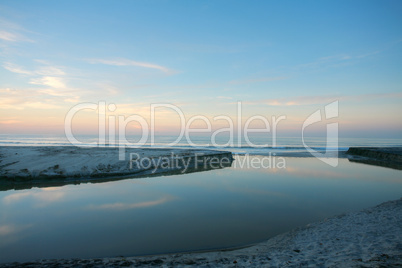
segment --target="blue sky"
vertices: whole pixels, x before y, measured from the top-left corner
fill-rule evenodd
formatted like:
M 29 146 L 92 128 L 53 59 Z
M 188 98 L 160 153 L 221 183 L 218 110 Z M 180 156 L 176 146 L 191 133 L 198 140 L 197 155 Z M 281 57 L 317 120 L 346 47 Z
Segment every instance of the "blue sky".
M 0 130 L 7 133 L 42 132 L 61 132 L 65 113 L 77 103 L 105 101 L 116 104 L 120 113 L 145 113 L 152 102 L 170 102 L 180 107 L 189 115 L 202 114 L 210 117 L 222 114 L 234 115 L 236 100 L 244 103 L 245 115 L 285 115 L 289 118 L 284 124 L 284 131 L 292 135 L 308 115 L 334 100 L 339 100 L 341 134 L 345 136 L 366 136 L 401 137 L 402 131 L 402 26 L 402 2 L 396 1 L 160 1 L 1 1 L 0 6 Z M 83 116 L 81 132 L 85 132 L 83 125 L 93 128 Z M 166 122 L 166 128 L 175 124 Z

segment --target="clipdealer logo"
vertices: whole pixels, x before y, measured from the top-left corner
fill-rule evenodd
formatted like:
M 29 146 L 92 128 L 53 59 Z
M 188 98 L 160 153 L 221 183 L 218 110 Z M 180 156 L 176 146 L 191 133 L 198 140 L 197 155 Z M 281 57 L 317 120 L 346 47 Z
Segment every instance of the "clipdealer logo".
M 125 151 L 127 147 L 134 148 L 138 148 L 146 145 L 155 146 L 155 125 L 158 109 L 168 109 L 176 113 L 180 120 L 179 127 L 180 132 L 176 139 L 172 142 L 164 144 L 164 147 L 172 147 L 179 144 L 184 138 L 189 146 L 198 146 L 192 141 L 190 133 L 210 133 L 210 142 L 206 146 L 223 147 L 241 147 L 243 139 L 248 147 L 263 147 L 270 146 L 275 147 L 277 144 L 277 135 L 278 125 L 282 120 L 286 120 L 286 115 L 277 116 L 272 116 L 270 121 L 265 117 L 261 115 L 253 115 L 243 122 L 242 102 L 237 102 L 237 112 L 235 121 L 232 117 L 224 115 L 219 115 L 212 118 L 212 120 L 203 115 L 196 115 L 189 117 L 187 121 L 185 114 L 178 106 L 168 103 L 154 103 L 150 105 L 149 121 L 139 114 L 132 114 L 128 116 L 120 115 L 112 115 L 108 114 L 116 111 L 117 106 L 112 103 L 107 105 L 106 101 L 100 101 L 97 103 L 80 103 L 71 108 L 66 114 L 64 124 L 66 137 L 71 144 L 78 145 L 83 144 L 75 138 L 72 131 L 73 119 L 76 114 L 83 110 L 90 110 L 97 111 L 98 121 L 98 141 L 91 142 L 90 146 L 106 147 L 106 137 L 108 138 L 108 146 L 119 146 L 119 160 L 125 160 L 126 156 Z M 320 109 L 311 114 L 303 123 L 301 130 L 302 143 L 305 149 L 315 157 L 328 164 L 334 167 L 338 165 L 337 151 L 338 145 L 338 123 L 333 123 L 327 124 L 326 148 L 324 153 L 315 150 L 307 145 L 305 141 L 305 129 L 314 124 L 329 119 L 338 117 L 338 100 L 325 106 L 324 111 L 324 118 Z M 141 133 L 141 138 L 135 143 L 128 141 L 126 137 L 126 128 L 130 122 L 135 122 L 140 125 Z M 271 133 L 272 137 L 271 144 L 255 145 L 249 138 L 249 133 Z M 216 136 L 222 133 L 226 133 L 228 137 L 228 141 L 223 144 L 217 144 Z M 220 128 L 212 130 L 213 123 L 219 120 L 227 122 L 228 127 Z M 206 124 L 206 128 L 192 128 L 192 123 L 197 120 L 202 121 Z M 259 121 L 263 123 L 264 128 L 253 128 L 250 126 L 253 121 Z M 108 135 L 106 136 L 106 130 L 108 130 Z M 158 147 L 162 147 L 159 143 Z M 237 140 L 234 140 L 235 135 Z

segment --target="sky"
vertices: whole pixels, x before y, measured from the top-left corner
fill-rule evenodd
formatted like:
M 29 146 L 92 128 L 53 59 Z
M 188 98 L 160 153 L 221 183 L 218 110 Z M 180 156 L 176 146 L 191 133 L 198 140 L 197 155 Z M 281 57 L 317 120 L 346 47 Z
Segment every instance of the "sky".
M 0 6 L 0 134 L 63 134 L 66 115 L 77 104 L 103 102 L 116 105 L 116 111 L 106 111 L 109 117 L 139 115 L 150 123 L 150 104 L 155 103 L 170 103 L 182 110 L 187 121 L 193 116 L 201 115 L 211 120 L 213 130 L 228 126 L 224 120 L 212 120 L 217 116 L 226 115 L 236 120 L 239 101 L 242 107 L 242 125 L 253 115 L 264 116 L 272 125 L 272 117 L 287 116 L 278 126 L 279 135 L 291 136 L 300 134 L 303 123 L 312 113 L 335 101 L 339 101 L 339 116 L 328 121 L 323 120 L 310 128 L 309 135 L 324 135 L 328 122 L 338 122 L 340 137 L 361 137 L 402 138 L 402 15 L 402 1 L 68 1 L 3 1 Z M 98 132 L 98 110 L 86 109 L 75 114 L 72 122 L 74 134 L 93 134 Z M 161 108 L 155 112 L 157 133 L 176 133 L 180 127 L 178 114 L 170 108 Z M 133 121 L 126 128 L 134 134 L 141 130 L 140 125 Z M 193 126 L 203 128 L 204 122 L 195 120 Z M 264 125 L 256 119 L 252 125 L 258 128 Z

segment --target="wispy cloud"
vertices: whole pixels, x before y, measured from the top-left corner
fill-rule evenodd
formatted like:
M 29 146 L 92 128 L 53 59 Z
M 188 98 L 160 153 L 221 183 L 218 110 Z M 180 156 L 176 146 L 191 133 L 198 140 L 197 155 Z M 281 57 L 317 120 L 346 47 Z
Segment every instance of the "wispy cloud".
M 38 95 L 49 96 L 64 97 L 64 101 L 69 102 L 75 102 L 79 100 L 79 97 L 77 95 L 77 90 L 75 90 L 68 88 L 65 76 L 67 75 L 60 67 L 51 65 L 47 62 L 37 60 L 35 61 L 43 65 L 33 70 L 28 70 L 16 64 L 8 62 L 4 63 L 3 67 L 9 71 L 15 73 L 24 75 L 29 77 L 28 83 L 32 85 L 44 86 L 47 88 L 33 89 L 28 94 L 38 96 Z M 50 109 L 57 107 L 54 105 L 44 104 L 40 105 L 37 101 L 28 105 L 24 105 L 24 107 L 41 108 L 45 108 Z M 8 89 L 10 91 L 4 99 L 14 99 L 12 100 L 20 99 L 24 103 L 21 96 L 12 95 L 9 93 L 16 93 L 17 91 L 12 92 Z M 22 92 L 27 93 L 27 91 L 23 91 L 19 90 L 18 92 Z M 0 90 L 0 94 L 2 93 Z
M 28 102 L 24 104 L 24 107 L 38 109 L 51 109 L 51 110 L 60 108 L 61 107 L 55 104 L 42 102 Z
M 330 56 L 322 57 L 314 61 L 302 64 L 295 66 L 295 69 L 299 70 L 302 69 L 314 69 L 312 70 L 319 69 L 328 68 L 337 66 L 340 64 L 350 64 L 350 62 L 354 57 L 351 56 L 346 54 L 341 54 L 339 55 L 334 55 Z
M 51 87 L 51 88 L 62 89 L 66 88 L 66 85 L 62 78 L 49 76 L 44 76 L 44 77 L 32 79 L 29 83 L 31 84 L 38 85 L 43 85 Z
M 80 74 L 72 74 L 65 71 L 65 67 L 56 65 L 44 60 L 34 60 L 34 66 L 29 68 L 10 62 L 3 63 L 3 68 L 16 74 L 21 75 L 21 80 L 27 82 L 25 87 L 0 89 L 0 109 L 11 109 L 22 110 L 27 108 L 44 109 L 53 109 L 60 108 L 66 105 L 79 102 L 83 98 L 94 98 L 101 94 L 104 96 L 116 96 L 119 92 L 119 88 L 106 82 L 90 81 L 90 83 L 82 85 L 78 88 L 71 85 L 72 83 L 86 81 L 80 77 Z
M 371 52 L 364 54 L 356 56 L 356 58 L 361 59 L 361 58 L 365 58 L 370 56 L 375 55 L 381 52 L 382 51 L 375 51 Z
M 347 101 L 360 101 L 373 99 L 384 98 L 402 98 L 402 92 L 396 92 L 392 93 L 367 94 L 357 95 L 349 95 L 339 96 L 335 95 L 317 96 L 302 96 L 290 98 L 267 99 L 255 101 L 248 101 L 243 103 L 250 104 L 262 104 L 272 106 L 297 106 L 304 105 L 323 104 L 338 100 Z
M 11 31 L 0 30 L 0 39 L 4 41 L 13 42 L 34 42 L 34 41 L 18 33 L 10 32 Z
M 23 110 L 27 108 L 50 110 L 58 109 L 61 108 L 61 107 L 53 103 L 48 103 L 48 100 L 32 102 L 30 101 L 19 101 L 15 102 L 14 99 L 3 99 L 1 100 L 0 101 L 0 109 L 7 110 Z M 9 124 L 16 123 L 18 122 L 11 122 L 11 121 L 7 123 Z M 1 123 L 6 124 L 6 121 Z
M 34 72 L 39 75 L 52 76 L 62 76 L 66 74 L 64 71 L 57 67 L 53 66 L 45 66 L 40 68 Z
M 238 84 L 248 84 L 252 83 L 265 82 L 281 80 L 287 79 L 287 77 L 266 77 L 262 78 L 255 78 L 251 79 L 233 80 L 228 83 L 235 85 Z
M 6 88 L 4 89 L 0 89 L 0 109 L 5 110 L 22 110 L 27 108 L 42 109 L 56 109 L 61 108 L 60 103 L 61 105 L 60 99 L 62 100 L 70 96 L 64 95 L 56 98 L 52 96 L 47 94 L 43 94 L 40 90 L 26 89 L 17 90 L 15 89 Z
M 227 96 L 219 96 L 215 98 L 222 99 L 232 100 L 234 98 Z
M 66 88 L 66 85 L 64 79 L 57 76 L 61 76 L 65 75 L 65 72 L 59 68 L 54 66 L 42 66 L 35 70 L 27 70 L 22 67 L 12 63 L 7 62 L 2 66 L 10 72 L 36 77 L 30 80 L 30 84 L 47 86 L 53 88 L 61 89 Z
M 2 120 L 1 119 L 0 124 L 7 124 L 5 125 L 13 124 L 17 124 L 22 122 L 18 120 L 8 119 L 10 120 Z
M 34 41 L 26 36 L 26 34 L 30 34 L 34 33 L 24 28 L 17 24 L 9 21 L 1 17 L 0 18 L 0 40 L 6 41 L 7 43 L 22 42 L 34 42 Z
M 312 62 L 301 64 L 295 67 L 297 69 L 318 69 L 336 67 L 347 65 L 354 64 L 360 60 L 377 54 L 381 52 L 380 50 L 376 50 L 378 51 L 374 51 L 359 55 L 341 54 L 334 55 L 322 57 Z
M 13 42 L 18 40 L 18 38 L 15 34 L 5 31 L 0 31 L 0 39 L 7 41 L 9 41 Z
M 58 67 L 49 64 L 46 66 L 42 66 L 35 70 L 27 70 L 24 68 L 16 64 L 8 62 L 5 62 L 3 65 L 4 68 L 11 72 L 13 72 L 19 74 L 31 75 L 56 76 L 62 76 L 66 74 L 63 70 Z
M 352 57 L 346 54 L 341 54 L 339 55 L 335 55 L 323 57 L 320 58 L 319 61 L 325 61 L 338 60 L 336 61 L 343 60 L 348 60 L 352 58 Z
M 140 62 L 127 59 L 115 59 L 111 60 L 105 59 L 88 59 L 88 62 L 92 64 L 101 64 L 117 66 L 135 66 L 139 67 L 148 68 L 159 70 L 165 73 L 172 74 L 174 73 L 174 71 L 166 67 L 159 65 L 151 63 L 145 62 Z
M 34 74 L 30 71 L 26 70 L 19 66 L 15 64 L 9 63 L 4 63 L 3 66 L 6 69 L 11 72 L 19 74 L 31 75 Z
M 144 96 L 145 98 L 156 99 L 161 98 L 165 98 L 174 96 L 178 96 L 184 93 L 183 91 L 168 91 L 163 93 L 157 94 L 155 94 Z M 144 87 L 147 87 L 147 85 L 144 85 Z

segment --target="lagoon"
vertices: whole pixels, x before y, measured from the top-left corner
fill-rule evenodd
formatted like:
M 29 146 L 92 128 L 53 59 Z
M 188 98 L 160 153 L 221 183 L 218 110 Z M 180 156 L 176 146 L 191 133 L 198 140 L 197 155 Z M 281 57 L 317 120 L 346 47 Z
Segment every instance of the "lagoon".
M 130 178 L 114 181 L 16 190 L 0 191 L 0 262 L 25 261 L 59 258 L 89 258 L 142 255 L 233 248 L 250 245 L 270 238 L 276 235 L 337 214 L 363 209 L 386 201 L 401 198 L 402 182 L 399 170 L 350 162 L 344 158 L 340 158 L 338 167 L 332 167 L 314 158 L 285 157 L 286 168 L 259 168 L 234 165 L 227 168 L 177 175 L 142 178 Z M 242 161 L 244 156 L 237 155 L 234 163 Z M 252 156 L 261 160 L 262 156 Z

